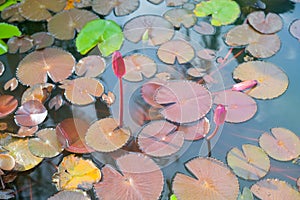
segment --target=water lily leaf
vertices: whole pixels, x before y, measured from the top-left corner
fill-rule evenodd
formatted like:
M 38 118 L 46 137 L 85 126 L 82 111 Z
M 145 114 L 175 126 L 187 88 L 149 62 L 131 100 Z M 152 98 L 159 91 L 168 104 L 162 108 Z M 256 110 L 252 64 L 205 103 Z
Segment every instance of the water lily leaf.
M 6 90 L 10 89 L 10 91 L 14 91 L 18 86 L 18 81 L 15 77 L 6 82 L 4 86 L 4 90 Z
M 130 20 L 125 24 L 123 29 L 125 37 L 130 41 L 136 43 L 142 40 L 149 43 L 150 45 L 154 45 L 154 46 L 162 44 L 170 40 L 173 36 L 174 32 L 173 25 L 168 21 L 162 17 L 161 16 L 151 15 L 142 15 L 144 16 L 139 16 Z
M 145 102 L 152 106 L 158 108 L 160 108 L 163 107 L 154 100 L 154 94 L 155 94 L 157 89 L 158 89 L 165 84 L 166 84 L 166 82 L 160 79 L 154 79 L 142 85 L 141 91 L 142 95 L 143 98 Z
M 57 95 L 51 99 L 48 104 L 49 108 L 49 109 L 53 109 L 54 107 L 55 111 L 58 110 L 62 105 L 63 107 L 64 101 L 61 95 Z
M 266 16 L 265 13 L 262 11 L 257 11 L 249 14 L 247 17 L 249 24 L 257 31 L 264 34 L 270 34 L 275 33 L 281 30 L 283 26 L 283 24 L 282 20 L 280 16 L 274 13 L 268 13 Z
M 7 51 L 8 53 L 8 47 L 6 43 L 2 40 L 0 38 L 0 55 L 5 54 Z
M 27 101 L 32 100 L 37 100 L 41 102 L 42 103 L 44 103 L 48 98 L 51 94 L 52 90 L 54 89 L 55 85 L 49 83 L 46 83 L 42 84 L 36 84 L 31 87 L 27 88 L 24 92 L 21 99 L 21 103 L 23 104 Z
M 193 12 L 189 10 L 181 8 L 177 8 L 169 10 L 163 14 L 164 18 L 171 22 L 175 27 L 180 28 L 181 24 L 182 25 L 187 28 L 189 28 L 196 24 L 197 19 Z
M 10 38 L 14 36 L 20 36 L 22 34 L 20 30 L 19 31 L 18 27 L 10 24 L 4 23 L 0 23 L 0 39 L 5 39 Z
M 65 89 L 65 93 L 64 94 L 65 96 L 71 103 L 79 105 L 87 105 L 94 102 L 95 101 L 95 97 L 99 97 L 103 94 L 104 90 L 103 86 L 98 80 L 93 78 L 92 78 L 83 77 L 72 80 L 66 80 L 60 83 L 62 83 L 63 84 L 58 87 Z
M 141 199 L 150 200 L 159 199 L 162 191 L 164 182 L 163 175 L 158 165 L 152 160 L 148 157 L 144 155 L 136 153 L 130 153 L 121 157 L 117 158 L 116 162 L 121 174 L 110 166 L 108 165 L 102 168 L 103 178 L 99 183 L 94 184 L 96 194 L 99 199 L 130 199 L 134 200 Z
M 197 195 L 201 194 L 201 199 L 213 200 L 214 199 L 237 199 L 239 191 L 239 185 L 237 177 L 228 169 L 226 165 L 219 161 L 212 158 L 207 158 L 199 157 L 193 159 L 185 164 L 186 168 L 192 173 L 195 178 L 179 173 L 177 173 L 173 181 L 173 186 L 172 188 L 174 193 L 178 199 L 194 200 Z
M 9 48 L 9 53 L 14 53 L 18 52 L 20 53 L 24 53 L 32 49 L 33 45 L 33 39 L 28 36 L 23 36 L 19 37 L 13 37 L 8 40 L 7 44 Z
M 47 110 L 41 102 L 37 100 L 29 100 L 22 104 L 18 109 L 15 114 L 15 121 L 18 125 L 23 126 L 31 127 L 40 124 L 46 119 L 48 112 Z
M 222 92 L 218 93 L 214 96 L 214 100 L 213 100 L 215 104 L 220 104 L 225 105 L 227 112 L 225 120 L 228 122 L 238 123 L 246 121 L 250 119 L 254 116 L 257 111 L 257 105 L 255 101 L 249 96 L 248 95 L 241 92 L 235 91 L 225 91 L 227 92 Z
M 266 179 L 260 181 L 253 185 L 252 184 L 251 190 L 254 194 L 256 196 L 260 199 L 268 200 L 281 199 L 300 199 L 300 193 L 294 189 L 294 188 L 284 181 L 283 181 L 276 179 Z
M 146 0 L 154 4 L 159 4 L 164 0 Z
M 92 188 L 92 184 L 97 182 L 99 181 L 101 177 L 101 173 L 100 171 L 95 165 L 92 161 L 77 157 L 73 154 L 72 154 L 65 157 L 64 157 L 62 161 L 58 167 L 58 170 L 56 174 L 54 174 L 53 178 L 56 183 L 56 187 L 60 190 L 67 190 L 79 188 L 91 189 Z
M 228 164 L 232 169 L 235 174 L 240 177 L 247 180 L 258 180 L 263 177 L 267 174 L 270 168 L 270 161 L 266 153 L 259 147 L 252 145 L 248 144 L 244 144 L 242 147 L 242 151 L 237 148 L 233 148 L 228 152 L 227 157 L 227 162 Z
M 233 23 L 239 16 L 241 11 L 239 6 L 235 1 L 231 0 L 211 0 L 207 1 L 203 1 L 196 5 L 196 7 L 194 11 L 195 15 L 199 17 L 204 17 L 210 15 L 212 16 L 211 23 L 212 25 L 217 26 L 225 25 Z
M 7 8 L 13 5 L 18 3 L 20 0 L 0 0 L 0 11 L 2 11 Z
M 117 126 L 119 126 L 115 119 L 111 118 L 105 118 L 98 121 L 97 121 L 90 126 L 86 134 L 85 138 L 88 145 L 94 149 L 98 151 L 105 152 L 111 152 L 116 150 L 120 148 L 127 143 L 131 135 L 129 129 L 124 128 L 120 128 Z M 95 138 L 100 138 L 96 140 L 95 139 Z
M 247 24 L 243 24 L 243 25 L 236 26 L 230 30 L 229 31 L 225 36 L 225 42 L 229 45 L 235 47 L 247 45 L 246 50 L 247 51 L 253 56 L 257 58 L 267 58 L 272 56 L 279 51 L 281 44 L 279 37 L 275 34 L 262 34 L 256 31 Z
M 0 76 L 2 76 L 5 71 L 5 64 L 4 66 L 3 62 L 0 61 Z
M 52 16 L 51 13 L 54 12 L 58 12 L 62 10 L 65 6 L 66 0 L 54 0 L 50 1 L 46 0 L 24 0 L 21 4 L 19 8 L 19 12 L 20 12 L 22 16 L 29 20 L 34 21 L 39 21 L 48 19 Z
M 253 195 L 251 191 L 248 187 L 244 187 L 243 190 L 242 194 L 240 194 L 237 200 L 254 200 L 254 199 Z
M 125 80 L 137 82 L 138 81 L 142 81 L 143 79 L 143 77 L 149 78 L 153 76 L 156 73 L 157 69 L 157 65 L 155 61 L 149 57 L 145 55 L 139 54 L 133 54 L 125 57 L 124 60 L 126 71 L 125 75 L 123 77 Z
M 75 67 L 75 72 L 78 76 L 91 77 L 96 77 L 103 73 L 105 69 L 106 63 L 105 59 L 99 56 L 95 55 L 90 55 L 79 60 Z
M 138 136 L 138 144 L 141 150 L 147 154 L 152 156 L 159 157 L 168 156 L 177 152 L 182 146 L 184 142 L 184 137 L 182 132 L 180 131 L 176 131 L 177 128 L 178 127 L 164 120 L 159 120 L 157 121 L 153 121 L 144 126 Z
M 202 59 L 206 60 L 211 61 L 215 59 L 216 59 L 216 52 L 214 50 L 208 49 L 201 49 L 203 50 L 199 50 L 197 53 L 197 56 Z
M 89 125 L 86 121 L 76 118 L 69 118 L 65 119 L 56 126 L 56 131 L 57 137 L 60 143 L 67 151 L 75 153 L 89 153 L 95 151 L 88 146 L 87 145 L 85 139 L 86 134 L 89 127 Z
M 298 157 L 300 154 L 300 140 L 298 136 L 296 134 L 289 130 L 284 128 L 278 128 L 280 127 L 276 128 L 271 128 L 272 135 L 271 135 L 267 133 L 263 133 L 259 139 L 259 143 L 262 148 L 266 151 L 269 156 L 277 160 L 284 161 L 288 161 Z
M 122 30 L 119 25 L 115 22 L 111 20 L 106 20 L 98 19 L 89 22 L 84 26 L 78 35 L 76 39 L 76 43 L 77 51 L 81 53 L 81 54 L 85 54 L 98 44 L 98 47 L 101 53 L 104 57 L 108 56 L 115 51 L 120 49 L 121 46 L 123 42 L 124 37 L 122 31 Z
M 93 0 L 92 5 L 92 9 L 97 13 L 101 15 L 108 15 L 113 9 L 116 16 L 122 16 L 127 15 L 135 11 L 139 6 L 139 0 L 109 0 L 111 1 L 103 0 Z
M 47 199 L 50 200 L 71 200 L 69 199 L 76 200 L 88 200 L 92 199 L 84 192 L 79 190 L 64 190 L 62 191 L 61 191 L 57 193 L 49 198 Z
M 37 126 L 30 127 L 22 126 L 21 126 L 18 131 L 16 136 L 16 134 L 12 135 L 15 137 L 19 137 L 21 138 L 33 136 L 35 132 L 36 133 L 38 131 L 39 127 Z
M 173 194 L 170 196 L 170 200 L 177 200 L 177 196 L 176 198 L 175 194 Z
M 1 18 L 8 21 L 9 22 L 21 22 L 25 20 L 26 19 L 22 16 L 21 15 L 19 11 L 19 6 L 20 8 L 21 3 L 20 3 L 13 5 L 4 9 L 1 13 Z
M 6 171 L 12 170 L 15 166 L 15 161 L 14 157 L 10 156 L 12 155 L 6 154 L 0 154 L 0 169 L 3 170 L 8 170 Z
M 284 71 L 277 66 L 269 62 L 257 61 L 249 61 L 241 64 L 234 70 L 233 74 L 233 78 L 239 81 L 255 80 L 259 83 L 256 86 L 248 91 L 247 94 L 255 98 L 262 99 L 272 99 L 277 97 L 283 94 L 287 89 L 289 83 L 288 78 Z
M 290 25 L 289 30 L 291 35 L 300 41 L 300 19 L 297 19 L 293 21 Z
M 52 81 L 57 82 L 62 81 L 69 77 L 72 73 L 75 65 L 75 58 L 70 53 L 58 48 L 46 48 L 46 49 L 35 51 L 29 54 L 19 63 L 17 71 L 17 77 L 21 83 L 27 85 L 31 86 L 38 83 L 46 83 L 49 75 Z M 34 76 L 32 76 L 32 71 L 36 72 Z
M 212 104 L 212 99 L 209 91 L 201 85 L 194 82 L 184 81 L 173 81 L 166 84 L 158 89 L 155 95 L 155 101 L 162 105 L 167 105 L 161 111 L 161 112 L 165 118 L 171 121 L 179 123 L 186 123 L 195 121 L 203 117 L 210 111 Z
M 69 10 L 65 10 L 53 16 L 48 22 L 48 31 L 56 38 L 62 40 L 70 40 L 74 38 L 76 31 L 79 32 L 87 22 L 100 18 L 97 15 L 91 12 L 86 10 L 75 9 L 71 9 Z
M 18 102 L 13 96 L 9 95 L 0 95 L 0 118 L 1 118 L 5 117 L 11 113 L 17 108 L 18 104 Z
M 201 119 L 200 120 L 193 123 L 179 125 L 178 131 L 182 131 L 184 134 L 184 139 L 187 140 L 198 140 L 204 138 L 208 133 L 210 129 L 210 125 L 209 120 L 205 117 Z
M 196 32 L 201 34 L 204 35 L 211 35 L 215 34 L 216 30 L 215 31 L 215 27 L 208 23 L 204 21 L 200 21 L 198 24 L 193 27 L 193 28 Z
M 47 128 L 39 131 L 35 135 L 38 137 L 29 139 L 28 144 L 29 149 L 33 155 L 44 158 L 49 158 L 54 157 L 61 153 L 63 150 L 62 146 L 59 142 L 56 134 L 56 130 L 51 128 Z
M 185 41 L 181 40 L 173 40 L 166 42 L 160 46 L 157 52 L 157 54 L 160 60 L 168 64 L 174 64 L 176 60 L 181 64 L 189 62 L 194 58 L 195 54 L 195 52 L 193 48 L 190 44 Z
M 54 42 L 54 38 L 50 33 L 46 32 L 38 32 L 31 35 L 32 40 L 33 38 L 33 43 L 36 49 L 42 49 L 48 47 L 50 47 Z
M 165 0 L 167 6 L 174 7 L 176 6 L 180 6 L 189 1 L 187 0 Z
M 115 102 L 115 98 L 116 98 L 114 94 L 115 93 L 113 93 L 110 91 L 108 91 L 107 95 L 105 94 L 101 95 L 103 96 L 101 97 L 104 102 L 109 106 L 110 106 Z

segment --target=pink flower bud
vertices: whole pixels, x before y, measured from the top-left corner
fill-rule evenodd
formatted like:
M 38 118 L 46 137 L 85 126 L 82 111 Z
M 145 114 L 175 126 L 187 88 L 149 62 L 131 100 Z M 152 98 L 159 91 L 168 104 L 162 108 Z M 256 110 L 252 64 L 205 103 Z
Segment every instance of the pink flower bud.
M 224 123 L 225 121 L 226 116 L 227 112 L 225 106 L 221 104 L 218 104 L 214 112 L 214 123 L 218 126 Z
M 249 89 L 257 85 L 258 82 L 255 80 L 246 80 L 248 81 L 244 81 L 236 84 L 234 86 L 233 84 L 232 91 L 240 91 L 244 90 Z
M 125 65 L 124 61 L 120 52 L 119 51 L 115 51 L 112 56 L 112 64 L 113 70 L 115 74 L 118 78 L 122 78 L 122 75 L 123 77 L 126 71 L 125 66 Z

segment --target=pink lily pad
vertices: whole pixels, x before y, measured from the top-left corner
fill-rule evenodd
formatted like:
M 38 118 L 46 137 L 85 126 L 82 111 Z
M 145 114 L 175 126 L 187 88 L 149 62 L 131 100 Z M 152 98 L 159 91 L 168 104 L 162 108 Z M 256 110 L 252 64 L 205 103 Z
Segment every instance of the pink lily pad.
M 155 94 L 157 89 L 158 89 L 166 83 L 166 82 L 160 79 L 154 79 L 144 84 L 143 85 L 141 89 L 142 96 L 145 101 L 145 102 L 154 107 L 156 107 L 161 108 L 162 106 L 155 101 L 154 98 L 154 94 Z
M 78 76 L 91 77 L 96 77 L 103 73 L 105 69 L 106 63 L 106 62 L 102 57 L 95 55 L 90 55 L 79 60 L 75 67 L 75 72 Z
M 97 13 L 101 15 L 108 15 L 113 9 L 116 16 L 122 16 L 127 15 L 135 11 L 139 6 L 139 0 L 109 0 L 111 1 L 103 0 L 93 0 L 92 3 L 92 9 Z
M 249 22 L 249 23 L 253 28 L 261 33 L 266 34 L 270 34 L 275 33 L 281 30 L 283 26 L 283 24 L 282 20 L 280 16 L 274 13 L 268 13 L 266 16 L 265 13 L 262 11 L 257 11 L 249 14 L 247 18 Z
M 205 117 L 194 123 L 184 124 L 179 126 L 178 131 L 180 131 L 184 133 L 184 139 L 187 140 L 198 140 L 204 138 L 208 133 L 210 129 L 210 125 L 209 120 Z
M 200 22 L 192 28 L 198 33 L 204 35 L 211 35 L 215 34 L 215 30 L 216 31 L 214 26 L 213 26 L 209 23 L 204 21 L 200 21 Z
M 289 30 L 291 35 L 300 41 L 300 19 L 297 19 L 293 21 L 290 25 Z
M 199 50 L 197 53 L 197 55 L 200 59 L 201 58 L 205 60 L 209 60 L 210 61 L 216 59 L 216 52 L 214 50 L 208 49 L 201 49 L 203 50 Z
M 171 22 L 175 27 L 180 28 L 181 26 L 181 25 L 187 28 L 194 26 L 197 20 L 197 19 L 193 12 L 189 10 L 181 8 L 173 8 L 175 9 L 168 10 L 168 11 L 164 13 L 164 18 Z

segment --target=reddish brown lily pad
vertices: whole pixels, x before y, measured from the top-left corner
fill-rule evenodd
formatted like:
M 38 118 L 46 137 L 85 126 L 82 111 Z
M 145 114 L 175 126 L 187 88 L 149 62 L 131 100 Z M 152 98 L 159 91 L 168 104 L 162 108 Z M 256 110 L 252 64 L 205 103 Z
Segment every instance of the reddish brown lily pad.
M 264 34 L 270 34 L 275 33 L 281 30 L 283 26 L 283 24 L 282 20 L 280 16 L 274 13 L 268 13 L 266 16 L 265 13 L 262 11 L 257 11 L 249 14 L 247 18 L 250 25 L 256 30 Z
M 17 4 L 10 6 L 5 9 L 1 12 L 1 18 L 8 21 L 9 22 L 21 22 L 25 20 L 25 18 L 21 15 L 19 11 L 19 6 L 20 8 L 21 3 L 17 3 Z
M 75 72 L 78 76 L 91 77 L 96 77 L 103 73 L 105 69 L 106 63 L 106 61 L 102 57 L 95 55 L 90 55 L 79 60 L 75 67 Z
M 57 48 L 46 48 L 46 49 L 35 51 L 29 54 L 19 63 L 17 71 L 17 76 L 20 82 L 26 85 L 30 85 L 31 86 L 38 83 L 46 83 L 49 75 L 53 82 L 57 82 L 62 81 L 69 77 L 72 73 L 75 65 L 75 58 L 69 53 L 61 49 Z M 34 76 L 32 76 L 32 72 L 34 72 Z
M 196 24 L 197 19 L 193 12 L 189 10 L 181 8 L 176 8 L 174 9 L 169 10 L 164 14 L 164 18 L 171 22 L 175 27 L 180 28 L 181 26 L 181 25 L 187 28 L 189 28 Z
M 216 32 L 214 25 L 213 27 L 210 23 L 203 21 L 200 22 L 192 28 L 196 31 L 196 32 L 201 34 L 204 35 L 211 35 L 215 34 L 215 30 Z
M 61 95 L 59 95 L 61 94 L 57 95 L 50 100 L 48 104 L 49 108 L 49 109 L 53 109 L 54 108 L 56 110 L 58 110 L 62 105 L 63 107 L 64 101 Z
M 289 28 L 289 30 L 292 36 L 299 40 L 300 42 L 300 19 L 295 19 L 297 20 L 294 20 L 291 24 Z
M 262 148 L 266 151 L 269 156 L 277 160 L 284 161 L 288 161 L 298 157 L 300 154 L 300 140 L 298 136 L 296 134 L 289 130 L 284 128 L 272 128 L 271 130 L 272 134 L 273 135 L 271 135 L 267 133 L 263 133 L 259 139 L 259 143 Z
M 120 170 L 121 174 L 110 166 L 109 165 L 102 168 L 103 178 L 99 183 L 94 184 L 96 194 L 99 199 L 124 199 L 139 200 L 137 199 L 150 200 L 159 199 L 162 191 L 164 182 L 163 175 L 158 165 L 152 160 L 146 156 L 139 154 L 135 153 L 131 153 L 117 159 L 117 164 Z
M 181 125 L 179 126 L 178 131 L 182 131 L 184 134 L 184 139 L 187 140 L 198 140 L 204 138 L 208 133 L 210 129 L 210 125 L 209 120 L 205 117 L 198 121 L 193 123 Z
M 36 49 L 40 49 L 52 46 L 52 45 L 54 42 L 54 38 L 50 33 L 46 32 L 38 32 L 31 35 L 31 37 L 33 40 L 34 45 Z
M 239 185 L 237 177 L 221 162 L 212 158 L 204 158 L 200 157 L 192 160 L 185 164 L 187 168 L 196 178 L 191 177 L 180 173 L 177 173 L 173 181 L 173 189 L 174 193 L 178 199 L 190 200 L 194 200 L 197 196 L 201 195 L 201 199 L 210 200 L 221 199 L 225 199 L 232 200 L 237 199 L 239 192 Z
M 93 0 L 92 5 L 92 9 L 97 13 L 101 15 L 108 15 L 113 9 L 116 16 L 122 16 L 127 15 L 135 11 L 139 6 L 139 0 L 109 0 L 111 1 L 103 0 Z
M 6 82 L 4 86 L 4 90 L 8 90 L 9 88 L 10 91 L 14 91 L 18 86 L 19 83 L 17 79 L 15 77 Z
M 15 166 L 15 160 L 11 155 L 7 154 L 0 154 L 0 169 L 3 170 L 12 170 Z
M 138 144 L 141 150 L 147 154 L 152 156 L 159 157 L 168 156 L 177 152 L 182 147 L 184 140 L 183 132 L 179 131 L 176 131 L 177 128 L 178 127 L 166 121 L 162 120 L 157 120 L 159 121 L 153 121 L 147 124 L 141 131 L 138 136 Z
M 194 82 L 186 81 L 173 81 L 166 84 L 158 89 L 155 95 L 155 101 L 162 105 L 166 105 L 161 112 L 164 116 L 166 118 L 171 121 L 179 123 L 186 123 L 195 121 L 203 117 L 210 111 L 212 104 L 212 99 L 209 91 L 201 85 Z
M 164 0 L 166 1 L 166 5 L 171 7 L 180 6 L 189 1 L 187 0 Z
M 31 87 L 25 90 L 22 96 L 21 101 L 22 104 L 26 102 L 26 101 L 33 100 L 37 100 L 41 102 L 42 103 L 44 103 L 48 98 L 51 94 L 52 90 L 54 89 L 54 85 L 49 83 L 44 83 L 46 84 L 36 84 Z
M 33 46 L 33 39 L 31 37 L 27 36 L 23 36 L 19 37 L 13 37 L 9 39 L 7 43 L 9 51 L 9 53 L 13 53 L 12 54 L 17 52 L 22 53 L 24 53 L 30 50 Z

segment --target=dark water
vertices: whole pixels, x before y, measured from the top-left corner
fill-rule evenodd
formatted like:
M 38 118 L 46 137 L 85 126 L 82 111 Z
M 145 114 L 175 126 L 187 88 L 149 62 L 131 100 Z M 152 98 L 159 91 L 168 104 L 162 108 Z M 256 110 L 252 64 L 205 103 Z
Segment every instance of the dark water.
M 300 42 L 291 36 L 288 30 L 290 23 L 294 20 L 300 17 L 300 4 L 295 4 L 285 0 L 275 0 L 273 1 L 267 1 L 267 11 L 278 13 L 282 18 L 284 23 L 284 27 L 278 34 L 282 42 L 280 51 L 272 57 L 264 60 L 271 62 L 280 67 L 285 71 L 289 78 L 289 88 L 283 95 L 276 99 L 264 101 L 262 100 L 255 100 L 258 104 L 258 111 L 254 118 L 246 122 L 237 124 L 226 123 L 212 142 L 213 146 L 212 157 L 216 158 L 226 163 L 226 153 L 233 147 L 241 148 L 242 144 L 251 144 L 258 145 L 257 138 L 264 132 L 268 131 L 274 127 L 284 127 L 294 132 L 300 136 L 299 118 L 300 108 L 300 77 L 299 73 L 300 61 Z M 62 156 L 52 159 L 44 160 L 43 163 L 36 168 L 28 172 L 23 173 L 12 183 L 7 186 L 17 190 L 16 199 L 29 199 L 31 194 L 34 199 L 45 199 L 57 192 L 51 180 L 52 175 L 56 170 L 54 166 L 58 164 Z M 167 199 L 170 194 L 171 182 L 176 172 L 188 173 L 183 164 L 196 156 L 207 156 L 206 143 L 202 140 L 194 142 L 185 142 L 184 148 L 175 155 L 164 159 L 156 160 L 162 167 L 165 178 L 165 188 L 161 199 Z M 114 106 L 110 109 L 106 107 L 103 103 L 98 102 L 94 105 L 79 107 L 64 106 L 58 113 L 51 111 L 49 117 L 43 127 L 54 126 L 68 115 L 73 116 L 79 115 L 82 116 L 91 122 L 109 115 L 117 115 L 118 106 Z M 213 36 L 201 36 L 192 30 L 180 29 L 177 37 L 184 37 L 196 46 L 218 50 L 218 54 L 225 56 L 230 48 L 224 45 L 222 36 L 234 25 L 223 27 L 217 29 L 217 34 Z M 135 122 L 132 112 L 139 106 L 144 107 L 144 104 L 138 106 L 139 98 L 139 88 L 143 82 L 136 84 L 125 81 L 125 109 L 125 122 L 131 126 L 133 132 L 136 133 L 141 129 Z M 299 165 L 288 162 L 280 162 L 271 159 L 271 167 L 278 169 L 275 171 L 271 171 L 267 174 L 266 178 L 277 178 L 285 180 L 295 187 L 296 185 L 295 181 L 291 180 L 288 176 L 298 178 L 300 174 L 300 169 Z M 141 0 L 140 8 L 132 14 L 124 17 L 116 17 L 112 14 L 105 18 L 117 21 L 122 27 L 126 21 L 138 15 L 149 14 L 153 14 L 162 15 L 167 9 L 163 3 L 158 6 L 151 4 L 144 0 Z M 15 70 L 18 63 L 24 55 L 15 55 L 8 54 L 0 56 L 0 60 L 7 66 L 5 74 L 0 79 L 1 86 L 0 91 L 6 94 L 11 93 L 3 90 L 3 86 L 5 82 L 15 76 Z M 229 88 L 234 82 L 231 74 L 233 70 L 243 60 L 237 59 L 226 65 L 226 67 L 219 71 L 218 81 L 219 81 L 218 87 L 211 90 L 219 90 Z M 155 57 L 155 48 L 146 48 L 141 44 L 135 45 L 125 42 L 121 50 L 125 55 L 137 51 Z M 109 67 L 100 79 L 106 89 L 118 93 L 117 79 L 113 75 L 112 71 Z M 24 33 L 31 34 L 37 31 L 47 30 L 44 23 L 25 22 L 18 25 Z M 81 56 L 76 51 L 73 41 L 61 42 L 63 41 L 56 41 L 55 45 L 68 49 L 78 60 Z M 159 62 L 159 70 L 164 71 L 170 71 L 176 78 L 183 78 L 182 74 L 178 67 L 170 68 Z M 238 2 L 243 6 L 244 16 L 256 8 L 249 6 L 253 3 L 250 0 Z M 240 187 L 249 186 L 256 182 L 239 179 Z M 100 167 L 104 159 L 99 155 L 95 154 L 92 157 Z M 24 87 L 20 86 L 12 94 L 20 94 L 24 91 Z M 240 19 L 237 23 L 243 23 Z M 118 105 L 118 99 L 115 104 Z M 85 157 L 91 157 L 90 154 Z M 188 32 L 189 36 L 185 36 Z

